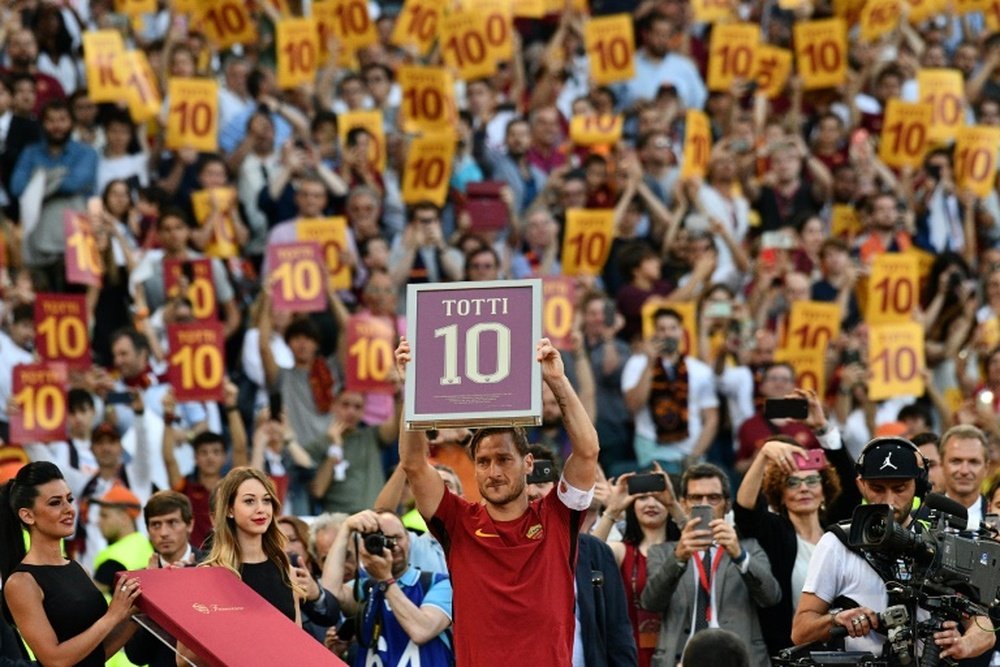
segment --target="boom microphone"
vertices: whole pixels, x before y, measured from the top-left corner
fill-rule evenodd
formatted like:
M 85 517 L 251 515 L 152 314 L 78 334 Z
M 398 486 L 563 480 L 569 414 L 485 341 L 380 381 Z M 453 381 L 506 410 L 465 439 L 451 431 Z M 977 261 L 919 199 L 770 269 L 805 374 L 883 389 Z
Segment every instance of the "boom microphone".
M 968 512 L 966 507 L 942 494 L 931 493 L 926 495 L 923 502 L 930 509 L 949 515 L 949 525 L 960 530 L 966 530 L 968 521 Z

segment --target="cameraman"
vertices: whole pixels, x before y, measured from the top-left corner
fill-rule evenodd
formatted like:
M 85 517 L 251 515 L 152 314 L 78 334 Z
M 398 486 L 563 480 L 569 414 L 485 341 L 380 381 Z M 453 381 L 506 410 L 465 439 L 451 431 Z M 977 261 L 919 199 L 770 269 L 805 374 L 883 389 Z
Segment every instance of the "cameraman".
M 338 532 L 325 563 L 322 579 L 323 587 L 334 592 L 345 615 L 363 612 L 358 624 L 358 642 L 360 646 L 356 659 L 358 665 L 380 664 L 384 665 L 417 664 L 427 667 L 450 667 L 453 663 L 451 636 L 446 631 L 451 624 L 452 592 L 450 578 L 445 573 L 426 573 L 409 566 L 409 536 L 401 521 L 394 513 L 365 510 L 349 517 Z M 353 582 L 343 583 L 343 570 L 348 551 L 348 542 L 358 532 L 362 538 L 357 550 L 364 572 L 359 571 L 360 587 Z M 380 554 L 372 554 L 363 537 L 380 532 L 388 542 Z
M 834 532 L 827 532 L 817 545 L 810 561 L 801 599 L 793 620 L 792 639 L 795 645 L 829 640 L 831 628 L 842 625 L 847 631 L 846 649 L 880 654 L 885 637 L 872 631 L 878 629 L 877 612 L 882 612 L 890 605 L 884 579 L 862 555 L 846 546 Z M 914 499 L 927 491 L 926 463 L 913 444 L 898 436 L 872 439 L 865 447 L 857 463 L 857 485 L 865 501 L 870 504 L 887 504 L 892 507 L 895 522 L 904 527 L 919 532 L 922 527 L 910 517 Z M 989 617 L 981 616 L 964 620 L 964 634 L 954 621 L 947 621 L 934 637 L 942 658 L 962 659 L 981 655 L 993 646 L 994 638 Z M 855 608 L 835 609 L 833 602 L 839 598 L 848 598 L 856 604 Z M 894 579 L 905 582 L 909 578 L 907 572 L 894 572 Z

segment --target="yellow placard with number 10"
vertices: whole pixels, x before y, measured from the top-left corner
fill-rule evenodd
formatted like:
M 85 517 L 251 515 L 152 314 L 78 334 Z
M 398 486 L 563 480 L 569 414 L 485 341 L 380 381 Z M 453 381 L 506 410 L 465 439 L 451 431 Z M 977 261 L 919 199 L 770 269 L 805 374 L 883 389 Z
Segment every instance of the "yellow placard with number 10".
M 835 87 L 845 83 L 847 74 L 847 24 L 842 18 L 833 18 L 796 23 L 793 27 L 795 52 L 797 69 L 806 90 Z
M 870 400 L 880 400 L 901 396 L 922 396 L 925 390 L 925 385 L 922 373 L 925 367 L 924 333 L 922 324 L 912 322 L 895 324 L 885 324 L 870 327 L 868 335 L 870 376 L 868 387 Z
M 614 228 L 614 209 L 569 209 L 566 213 L 566 225 L 561 258 L 563 275 L 573 276 L 582 275 L 600 275 L 610 252 Z
M 980 197 L 986 197 L 994 187 L 997 169 L 997 147 L 1000 143 L 1000 128 L 976 125 L 961 127 L 957 133 L 955 156 L 955 180 L 960 188 L 967 188 Z
M 756 51 L 760 38 L 760 28 L 755 23 L 717 24 L 713 29 L 710 41 L 710 51 L 708 75 L 708 88 L 713 91 L 728 91 L 737 79 L 748 81 L 754 77 L 756 61 Z
M 890 99 L 887 104 L 885 117 L 879 144 L 879 158 L 886 164 L 892 167 L 900 168 L 905 166 L 916 167 L 922 163 L 927 147 L 927 143 L 932 114 L 932 107 L 926 103 L 910 103 L 895 99 Z
M 277 82 L 280 88 L 292 88 L 310 82 L 314 79 L 318 65 L 319 51 L 319 35 L 318 24 L 315 18 L 291 18 L 281 20 L 277 26 Z
M 190 148 L 205 152 L 217 151 L 218 120 L 218 87 L 216 82 L 208 79 L 175 77 L 168 81 L 169 108 L 166 135 L 166 147 L 172 149 Z
M 828 347 L 839 335 L 842 316 L 841 309 L 837 304 L 811 301 L 797 301 L 792 304 L 786 336 L 785 348 L 789 350 L 818 350 L 825 351 Z
M 100 30 L 83 33 L 84 58 L 90 97 L 94 102 L 111 102 L 121 100 L 125 93 L 125 87 L 117 64 L 125 51 L 121 34 L 115 30 Z
M 454 141 L 450 135 L 432 135 L 420 136 L 411 142 L 402 177 L 403 181 L 402 194 L 404 203 L 413 204 L 423 201 L 430 201 L 439 206 L 443 206 L 447 196 L 454 152 Z
M 910 322 L 919 297 L 918 260 L 914 255 L 894 253 L 884 253 L 874 257 L 867 285 L 866 309 L 865 320 L 869 325 L 904 322 Z
M 635 50 L 632 17 L 628 14 L 617 14 L 587 21 L 585 25 L 585 38 L 586 50 L 589 57 L 591 79 L 597 85 L 603 85 L 631 79 L 635 76 L 634 55 Z
M 685 132 L 681 178 L 685 179 L 704 176 L 707 170 L 710 152 L 712 147 L 710 121 L 708 117 L 704 112 L 696 110 L 687 110 L 686 115 Z

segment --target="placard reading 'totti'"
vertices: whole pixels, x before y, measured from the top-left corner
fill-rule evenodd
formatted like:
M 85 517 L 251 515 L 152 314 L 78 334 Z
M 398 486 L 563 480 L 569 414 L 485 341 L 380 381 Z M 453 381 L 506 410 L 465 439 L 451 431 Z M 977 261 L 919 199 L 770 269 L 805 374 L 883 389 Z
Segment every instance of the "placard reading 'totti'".
M 429 429 L 460 426 L 538 425 L 541 420 L 541 370 L 536 358 L 536 344 L 541 335 L 542 289 L 540 279 L 528 280 L 409 285 L 407 290 L 408 336 L 414 361 L 407 367 L 404 419 L 408 429 Z

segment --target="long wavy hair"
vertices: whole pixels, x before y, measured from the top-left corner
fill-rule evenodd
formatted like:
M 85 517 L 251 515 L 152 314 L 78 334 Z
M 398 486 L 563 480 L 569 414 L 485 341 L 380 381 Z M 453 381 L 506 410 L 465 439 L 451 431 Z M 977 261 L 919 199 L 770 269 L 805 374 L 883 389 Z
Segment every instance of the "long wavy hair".
M 280 515 L 281 503 L 274 484 L 264 473 L 257 469 L 245 466 L 234 468 L 222 479 L 217 488 L 217 498 L 214 511 L 214 534 L 212 546 L 209 556 L 201 565 L 211 567 L 224 567 L 240 577 L 243 560 L 237 535 L 237 529 L 234 518 L 230 517 L 238 489 L 244 481 L 255 480 L 261 483 L 272 498 L 273 517 L 262 539 L 263 550 L 268 559 L 278 568 L 284 582 L 297 593 L 301 594 L 300 590 L 291 580 L 289 575 L 290 561 L 285 551 L 285 537 L 277 525 L 277 520 Z

